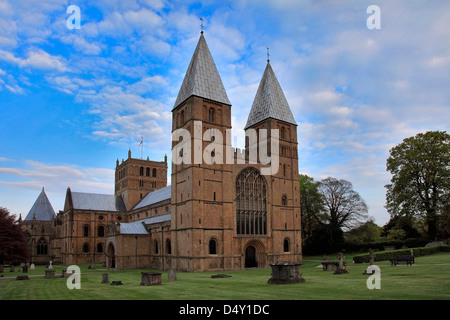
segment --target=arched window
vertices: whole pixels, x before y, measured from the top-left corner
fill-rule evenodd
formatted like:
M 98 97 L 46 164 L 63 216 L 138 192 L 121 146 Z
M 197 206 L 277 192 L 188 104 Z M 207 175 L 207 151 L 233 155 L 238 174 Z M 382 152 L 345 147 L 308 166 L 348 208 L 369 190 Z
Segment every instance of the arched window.
M 84 243 L 82 247 L 82 252 L 84 253 L 88 253 L 89 251 L 89 245 L 88 243 Z
M 102 243 L 98 243 L 97 246 L 97 253 L 103 253 L 103 244 Z
M 288 238 L 286 238 L 285 240 L 284 238 L 283 247 L 283 251 L 285 252 L 289 252 L 290 250 L 290 243 Z
M 97 232 L 98 237 L 104 237 L 105 233 L 105 231 L 104 233 L 105 229 L 104 226 L 99 226 Z
M 209 122 L 214 122 L 215 120 L 215 112 L 214 108 L 210 108 L 209 111 L 209 113 L 208 118 Z
M 281 139 L 285 139 L 285 127 L 283 127 L 285 126 L 281 127 L 280 133 L 280 137 Z
M 157 172 L 156 168 L 153 168 L 152 172 L 152 176 L 155 177 L 156 177 L 157 173 Z
M 180 125 L 183 125 L 185 121 L 185 114 L 183 109 L 180 114 Z
M 167 239 L 166 242 L 166 254 L 170 255 L 171 253 L 171 243 L 170 239 Z
M 217 254 L 217 243 L 215 239 L 210 239 L 209 242 L 209 254 Z
M 287 206 L 287 196 L 285 195 L 282 196 L 282 201 L 281 202 L 282 206 Z
M 83 228 L 83 235 L 84 237 L 88 237 L 89 235 L 89 227 L 88 225 L 84 225 Z
M 37 244 L 37 255 L 47 255 L 48 251 L 48 248 L 46 240 L 44 238 L 40 238 Z
M 237 227 L 236 233 L 239 235 L 263 235 L 267 234 L 267 207 L 266 190 L 267 190 L 265 178 L 255 168 L 246 168 L 236 177 L 236 229 Z
M 144 176 L 144 168 L 142 167 L 140 167 L 140 176 Z
M 157 240 L 154 240 L 154 252 L 155 254 L 159 254 L 159 245 Z
M 147 167 L 146 170 L 146 176 L 148 176 L 149 178 L 150 174 L 150 168 Z

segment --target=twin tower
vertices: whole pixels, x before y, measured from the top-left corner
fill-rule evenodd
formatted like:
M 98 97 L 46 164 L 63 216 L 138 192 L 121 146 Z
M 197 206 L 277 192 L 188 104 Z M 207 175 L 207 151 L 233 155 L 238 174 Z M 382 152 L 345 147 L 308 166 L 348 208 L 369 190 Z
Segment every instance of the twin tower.
M 172 111 L 172 165 L 171 174 L 170 231 L 164 234 L 171 239 L 170 264 L 179 271 L 226 270 L 254 267 L 267 267 L 269 263 L 287 260 L 301 262 L 301 227 L 298 161 L 297 125 L 285 96 L 268 60 L 266 67 L 250 111 L 245 128 L 247 140 L 244 150 L 236 150 L 231 147 L 228 137 L 231 131 L 231 105 L 202 31 Z M 269 155 L 270 163 L 261 160 L 264 155 Z M 201 162 L 193 161 L 200 154 Z M 231 154 L 225 154 L 231 149 Z

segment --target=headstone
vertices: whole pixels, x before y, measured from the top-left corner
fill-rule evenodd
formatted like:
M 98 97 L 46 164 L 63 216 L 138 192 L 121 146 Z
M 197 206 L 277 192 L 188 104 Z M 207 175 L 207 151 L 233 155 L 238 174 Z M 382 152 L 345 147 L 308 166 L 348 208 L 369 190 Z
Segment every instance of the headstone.
M 109 283 L 109 274 L 107 273 L 103 273 L 102 275 L 102 279 L 101 283 L 103 284 L 105 283 Z
M 18 276 L 17 275 L 16 280 L 29 280 L 29 277 L 27 275 L 23 275 L 22 276 Z
M 175 269 L 172 268 L 168 270 L 168 281 L 176 281 L 177 279 L 176 273 Z
M 54 262 L 51 260 L 50 259 L 48 269 L 53 269 L 52 263 Z
M 10 272 L 14 272 L 15 270 L 15 269 L 14 265 L 11 265 L 10 268 Z
M 35 269 L 35 265 L 36 264 L 32 263 L 30 265 L 30 270 L 34 270 Z
M 369 267 L 372 266 L 373 266 L 375 258 L 373 249 L 369 249 L 369 264 L 371 265 L 364 271 L 363 275 L 371 275 L 376 271 L 372 268 Z M 368 273 L 367 270 L 372 270 L 372 272 Z
M 123 285 L 123 283 L 119 280 L 114 280 L 116 281 L 112 281 L 111 284 L 112 285 Z
M 48 279 L 55 278 L 55 270 L 53 269 L 46 269 L 45 272 L 45 278 Z
M 28 273 L 28 266 L 24 265 L 22 268 L 22 273 Z
M 338 254 L 339 264 L 339 265 L 335 272 L 332 274 L 347 274 L 348 272 L 345 267 L 345 264 L 343 260 L 343 254 L 341 252 Z
M 374 265 L 375 256 L 374 253 L 373 249 L 369 249 L 369 261 L 370 265 Z
M 159 285 L 161 284 L 161 273 L 155 272 L 141 272 L 141 281 L 140 285 L 144 286 Z

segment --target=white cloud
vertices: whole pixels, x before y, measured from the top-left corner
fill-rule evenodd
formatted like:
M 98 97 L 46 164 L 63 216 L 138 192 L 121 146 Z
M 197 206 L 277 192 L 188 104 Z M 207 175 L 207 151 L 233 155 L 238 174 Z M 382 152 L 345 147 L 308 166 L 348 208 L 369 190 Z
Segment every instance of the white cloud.
M 32 48 L 28 50 L 26 58 L 22 58 L 14 56 L 11 52 L 0 50 L 0 59 L 4 61 L 9 62 L 16 64 L 20 67 L 25 68 L 29 67 L 31 68 L 43 70 L 56 70 L 62 72 L 70 70 L 66 67 L 66 63 L 62 57 L 58 56 L 54 56 L 41 49 Z

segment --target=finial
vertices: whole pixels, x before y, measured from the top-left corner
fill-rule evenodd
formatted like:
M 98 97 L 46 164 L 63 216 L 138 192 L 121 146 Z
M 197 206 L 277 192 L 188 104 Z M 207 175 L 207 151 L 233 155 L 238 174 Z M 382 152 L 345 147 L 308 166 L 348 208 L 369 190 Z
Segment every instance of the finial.
M 204 19 L 202 18 L 200 18 L 201 23 L 200 27 L 201 25 L 201 34 L 203 34 L 203 30 L 204 24 L 203 26 Z
M 270 56 L 269 51 L 269 47 L 266 47 L 267 51 L 267 62 L 270 62 L 270 57 L 269 59 Z

